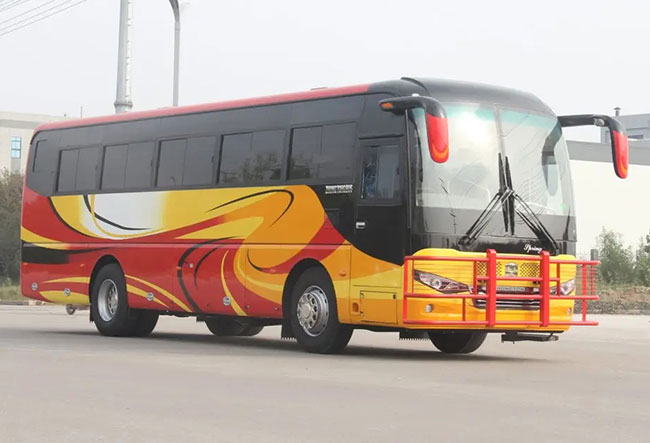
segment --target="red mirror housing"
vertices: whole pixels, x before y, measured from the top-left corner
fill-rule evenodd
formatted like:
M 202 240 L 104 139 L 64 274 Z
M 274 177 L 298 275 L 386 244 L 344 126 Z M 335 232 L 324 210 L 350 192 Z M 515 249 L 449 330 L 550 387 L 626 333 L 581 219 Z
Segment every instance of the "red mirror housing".
M 628 138 L 624 129 L 622 132 L 611 127 L 610 128 L 611 141 L 613 153 L 612 154 L 614 161 L 614 166 L 617 176 L 624 179 L 628 176 L 629 156 L 629 145 Z
M 591 125 L 608 128 L 610 133 L 611 146 L 612 152 L 612 160 L 615 172 L 618 177 L 623 179 L 627 177 L 629 164 L 629 144 L 627 134 L 623 125 L 616 119 L 610 116 L 593 114 L 580 115 L 558 116 L 561 127 L 587 126 Z
M 405 96 L 382 100 L 379 105 L 384 111 L 399 112 L 403 112 L 409 109 L 418 108 L 424 108 L 426 119 L 426 125 L 430 155 L 433 161 L 439 163 L 443 163 L 447 161 L 449 157 L 449 142 L 448 123 L 446 113 L 442 104 L 431 97 L 415 96 Z
M 449 146 L 448 123 L 446 116 L 435 116 L 426 112 L 426 123 L 428 135 L 429 150 L 432 160 L 438 163 L 445 163 L 449 158 Z

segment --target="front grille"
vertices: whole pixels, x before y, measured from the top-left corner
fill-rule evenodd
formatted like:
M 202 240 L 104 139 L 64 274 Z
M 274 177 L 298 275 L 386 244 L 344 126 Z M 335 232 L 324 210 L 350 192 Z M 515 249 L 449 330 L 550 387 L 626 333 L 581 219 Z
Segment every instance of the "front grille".
M 516 262 L 518 266 L 518 276 L 523 277 L 538 277 L 540 274 L 540 266 L 538 262 Z M 477 268 L 477 273 L 479 276 L 483 276 L 487 275 L 487 264 L 484 262 L 480 262 L 476 264 Z M 497 267 L 496 272 L 498 276 L 505 276 L 505 265 L 509 261 L 497 261 Z
M 539 310 L 540 306 L 540 300 L 518 299 L 506 299 L 504 300 L 497 300 L 497 309 L 512 310 Z M 497 296 L 499 293 L 506 294 L 520 293 L 528 295 L 539 294 L 539 289 L 531 287 L 499 286 L 497 289 Z M 486 299 L 473 299 L 474 308 L 485 309 L 486 305 Z M 485 294 L 485 287 L 479 287 L 479 293 Z

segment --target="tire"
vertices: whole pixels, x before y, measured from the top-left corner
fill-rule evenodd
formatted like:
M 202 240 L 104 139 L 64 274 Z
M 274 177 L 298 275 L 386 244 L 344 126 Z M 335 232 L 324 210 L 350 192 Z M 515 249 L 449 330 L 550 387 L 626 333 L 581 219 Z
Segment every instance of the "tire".
M 69 304 L 65 306 L 67 314 L 69 315 L 73 315 L 76 311 L 76 307 L 73 305 Z
M 213 335 L 222 337 L 227 336 L 253 336 L 258 334 L 262 331 L 263 326 L 244 323 L 237 318 L 219 317 L 214 317 L 210 318 L 205 318 L 205 324 Z
M 483 343 L 488 333 L 479 331 L 475 332 L 462 331 L 458 332 L 446 332 L 430 331 L 429 334 L 430 339 L 435 347 L 443 353 L 454 354 L 467 354 L 476 351 Z
M 315 353 L 329 354 L 342 352 L 352 336 L 353 330 L 351 326 L 339 323 L 337 315 L 337 306 L 334 288 L 328 274 L 322 267 L 312 267 L 303 272 L 297 280 L 291 291 L 289 324 L 298 343 L 308 352 Z
M 150 311 L 140 310 L 142 311 L 137 311 L 139 314 L 136 327 L 132 335 L 139 337 L 145 337 L 150 335 L 154 329 L 156 325 L 159 318 L 159 313 L 154 311 Z
M 97 329 L 103 336 L 129 336 L 134 334 L 139 324 L 140 312 L 128 308 L 125 278 L 119 265 L 114 263 L 106 265 L 100 269 L 93 283 L 91 290 L 91 315 Z

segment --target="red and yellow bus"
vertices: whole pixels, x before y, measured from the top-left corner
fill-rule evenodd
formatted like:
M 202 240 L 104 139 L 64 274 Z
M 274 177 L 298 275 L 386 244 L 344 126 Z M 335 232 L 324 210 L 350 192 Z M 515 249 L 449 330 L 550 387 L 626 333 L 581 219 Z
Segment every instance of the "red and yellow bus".
M 488 332 L 500 332 L 509 340 L 548 340 L 575 324 L 594 324 L 583 317 L 573 321 L 574 301 L 594 299 L 594 263 L 575 260 L 576 226 L 569 161 L 561 126 L 594 125 L 610 127 L 615 170 L 623 178 L 627 173 L 627 137 L 616 119 L 600 115 L 557 116 L 534 95 L 492 86 L 446 81 L 405 78 L 380 83 L 44 124 L 35 131 L 29 155 L 23 199 L 21 285 L 24 296 L 55 303 L 90 305 L 91 319 L 101 334 L 112 336 L 146 336 L 152 332 L 160 315 L 194 316 L 218 336 L 252 336 L 268 325 L 282 325 L 281 336 L 295 338 L 308 352 L 337 353 L 346 346 L 355 328 L 398 332 L 402 338 L 429 338 L 442 352 L 465 353 L 478 349 Z

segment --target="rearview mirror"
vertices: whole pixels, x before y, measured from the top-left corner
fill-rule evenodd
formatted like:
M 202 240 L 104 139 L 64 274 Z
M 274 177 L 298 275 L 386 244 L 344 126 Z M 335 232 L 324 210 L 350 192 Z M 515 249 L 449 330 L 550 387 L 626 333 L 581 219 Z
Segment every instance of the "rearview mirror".
M 624 126 L 616 119 L 610 116 L 593 114 L 580 115 L 559 116 L 558 119 L 562 127 L 588 126 L 592 125 L 600 127 L 606 127 L 609 129 L 612 152 L 612 159 L 616 175 L 620 178 L 626 178 L 628 174 L 629 158 L 629 147 L 628 138 Z
M 429 150 L 432 160 L 438 163 L 443 163 L 447 161 L 449 157 L 449 144 L 448 125 L 446 113 L 442 104 L 436 100 L 430 97 L 416 96 L 406 96 L 387 99 L 380 101 L 380 106 L 384 111 L 400 113 L 412 108 L 423 108 L 425 112 Z

